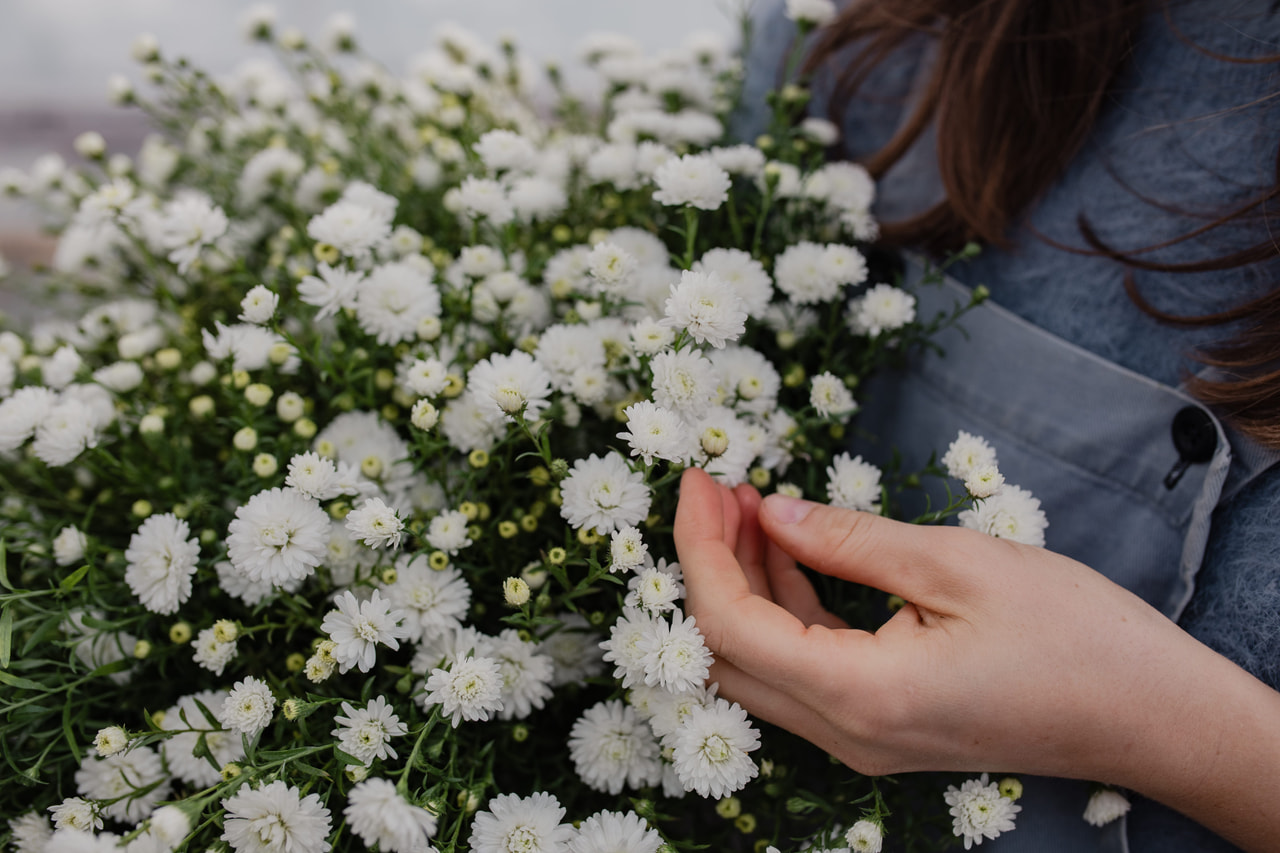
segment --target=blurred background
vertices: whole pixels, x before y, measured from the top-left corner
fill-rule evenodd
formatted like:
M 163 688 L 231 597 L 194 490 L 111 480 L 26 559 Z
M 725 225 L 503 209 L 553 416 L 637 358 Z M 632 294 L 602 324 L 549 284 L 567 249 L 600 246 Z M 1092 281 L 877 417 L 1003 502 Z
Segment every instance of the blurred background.
M 269 55 L 270 49 L 246 42 L 239 24 L 245 11 L 260 3 L 239 0 L 0 0 L 5 25 L 0 28 L 0 167 L 27 169 L 40 154 L 53 150 L 74 162 L 72 143 L 77 134 L 94 129 L 106 138 L 109 149 L 134 154 L 147 130 L 139 110 L 109 106 L 105 82 L 114 73 L 139 81 L 139 70 L 128 52 L 137 34 L 155 34 L 167 56 L 183 56 L 216 75 L 229 71 L 242 60 Z M 312 37 L 320 37 L 330 16 L 343 11 L 355 17 L 357 37 L 366 51 L 394 73 L 402 74 L 410 57 L 425 47 L 435 27 L 444 22 L 460 24 L 490 42 L 512 34 L 525 55 L 540 62 L 553 58 L 567 69 L 578 64 L 577 47 L 586 35 L 603 31 L 623 33 L 653 51 L 678 45 L 699 30 L 717 32 L 733 43 L 741 8 L 753 0 L 358 0 L 275 0 L 279 27 L 296 27 Z M 20 269 L 49 251 L 33 212 L 13 200 L 0 198 L 0 254 Z M 0 282 L 0 310 L 13 310 L 8 287 Z

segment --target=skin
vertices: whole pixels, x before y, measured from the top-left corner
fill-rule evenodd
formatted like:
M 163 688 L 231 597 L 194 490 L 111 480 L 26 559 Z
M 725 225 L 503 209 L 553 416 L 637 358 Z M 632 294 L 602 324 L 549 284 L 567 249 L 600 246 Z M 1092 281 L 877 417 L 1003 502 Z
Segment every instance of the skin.
M 927 770 L 1034 774 L 1094 780 L 1129 788 L 1173 807 L 1248 850 L 1275 850 L 1280 830 L 1280 694 L 1194 639 L 1136 596 L 1081 563 L 1048 551 L 953 527 L 921 527 L 774 494 L 764 499 L 749 485 L 730 491 L 696 468 L 684 472 L 674 534 L 692 614 L 717 660 L 710 675 L 722 694 L 750 712 L 806 738 L 861 773 L 872 775 Z M 899 595 L 910 602 L 873 633 L 852 629 L 823 607 L 797 562 L 829 575 Z

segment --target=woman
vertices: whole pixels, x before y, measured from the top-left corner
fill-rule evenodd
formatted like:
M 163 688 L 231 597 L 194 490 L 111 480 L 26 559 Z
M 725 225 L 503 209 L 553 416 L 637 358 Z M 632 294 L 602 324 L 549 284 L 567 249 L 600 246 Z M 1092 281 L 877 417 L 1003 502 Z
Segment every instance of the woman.
M 1275 55 L 1280 53 L 1280 19 L 1265 2 L 1212 3 L 880 1 L 846 9 L 809 48 L 817 112 L 828 106 L 844 132 L 845 155 L 862 159 L 880 179 L 878 210 L 887 243 L 931 251 L 982 241 L 982 255 L 949 270 L 961 286 L 987 285 L 995 304 L 970 314 L 945 351 L 861 393 L 864 421 L 918 464 L 965 428 L 995 444 L 1005 476 L 1040 497 L 1050 520 L 1046 551 L 952 529 L 922 529 L 743 489 L 730 494 L 697 472 L 687 473 L 675 531 L 693 612 L 719 659 L 712 678 L 753 713 L 801 733 L 863 773 L 933 769 L 1041 774 L 1059 779 L 1028 779 L 1017 831 L 990 842 L 995 850 L 1166 850 L 1275 849 L 1280 825 L 1280 617 L 1280 406 L 1276 373 L 1280 266 L 1271 234 L 1280 120 Z M 873 635 L 850 630 L 823 609 L 792 558 L 821 572 L 895 593 L 911 602 Z M 1090 786 L 1070 779 L 1103 781 L 1141 793 L 1128 817 L 1097 830 L 1080 819 Z M 790 36 L 777 9 L 759 26 L 747 97 L 771 84 Z M 1187 354 L 1235 335 L 1216 375 Z M 1171 324 L 1167 315 L 1211 316 L 1204 324 Z M 1230 418 L 1214 417 L 1188 388 Z

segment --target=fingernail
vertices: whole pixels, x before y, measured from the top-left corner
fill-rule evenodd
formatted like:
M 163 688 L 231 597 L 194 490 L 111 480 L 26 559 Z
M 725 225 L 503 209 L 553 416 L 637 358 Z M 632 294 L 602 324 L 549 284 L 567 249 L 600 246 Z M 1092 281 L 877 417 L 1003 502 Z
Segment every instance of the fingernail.
M 811 502 L 778 494 L 767 496 L 764 503 L 769 512 L 777 521 L 787 524 L 800 522 L 810 513 L 815 505 Z

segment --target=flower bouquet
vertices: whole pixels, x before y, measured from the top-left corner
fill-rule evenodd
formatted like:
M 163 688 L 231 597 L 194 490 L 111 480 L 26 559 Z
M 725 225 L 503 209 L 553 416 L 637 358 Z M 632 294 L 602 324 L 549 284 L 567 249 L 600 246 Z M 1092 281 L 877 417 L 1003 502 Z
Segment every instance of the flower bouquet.
M 73 170 L 52 156 L 0 179 L 7 190 L 41 202 L 56 220 L 60 242 L 39 287 L 59 298 L 59 313 L 23 333 L 0 333 L 0 534 L 2 812 L 14 850 L 453 851 L 508 853 L 827 847 L 879 850 L 885 830 L 908 846 L 988 838 L 1012 827 L 1013 802 L 985 779 L 916 799 L 913 784 L 864 778 L 782 731 L 761 730 L 706 682 L 711 655 L 682 604 L 682 576 L 670 536 L 680 471 L 698 465 L 719 479 L 889 514 L 924 475 L 960 476 L 967 486 L 920 521 L 957 515 L 1000 487 L 993 450 L 967 435 L 926 472 L 882 471 L 846 450 L 858 385 L 958 316 L 916 317 L 915 302 L 857 248 L 875 236 L 872 182 L 859 166 L 823 160 L 835 128 L 793 119 L 806 94 L 795 85 L 774 95 L 775 133 L 750 146 L 727 139 L 741 62 L 716 39 L 698 38 L 655 58 L 618 36 L 590 39 L 582 55 L 603 84 L 597 99 L 573 94 L 555 67 L 538 73 L 509 41 L 494 49 L 451 27 L 398 78 L 364 54 L 345 16 L 315 42 L 255 8 L 245 29 L 276 56 L 216 79 L 141 37 L 132 48 L 147 84 L 112 80 L 112 98 L 146 111 L 158 130 L 135 157 L 109 151 L 95 133 L 76 140 L 86 164 Z M 825 600 L 853 623 L 875 627 L 894 603 L 877 591 L 828 583 Z

